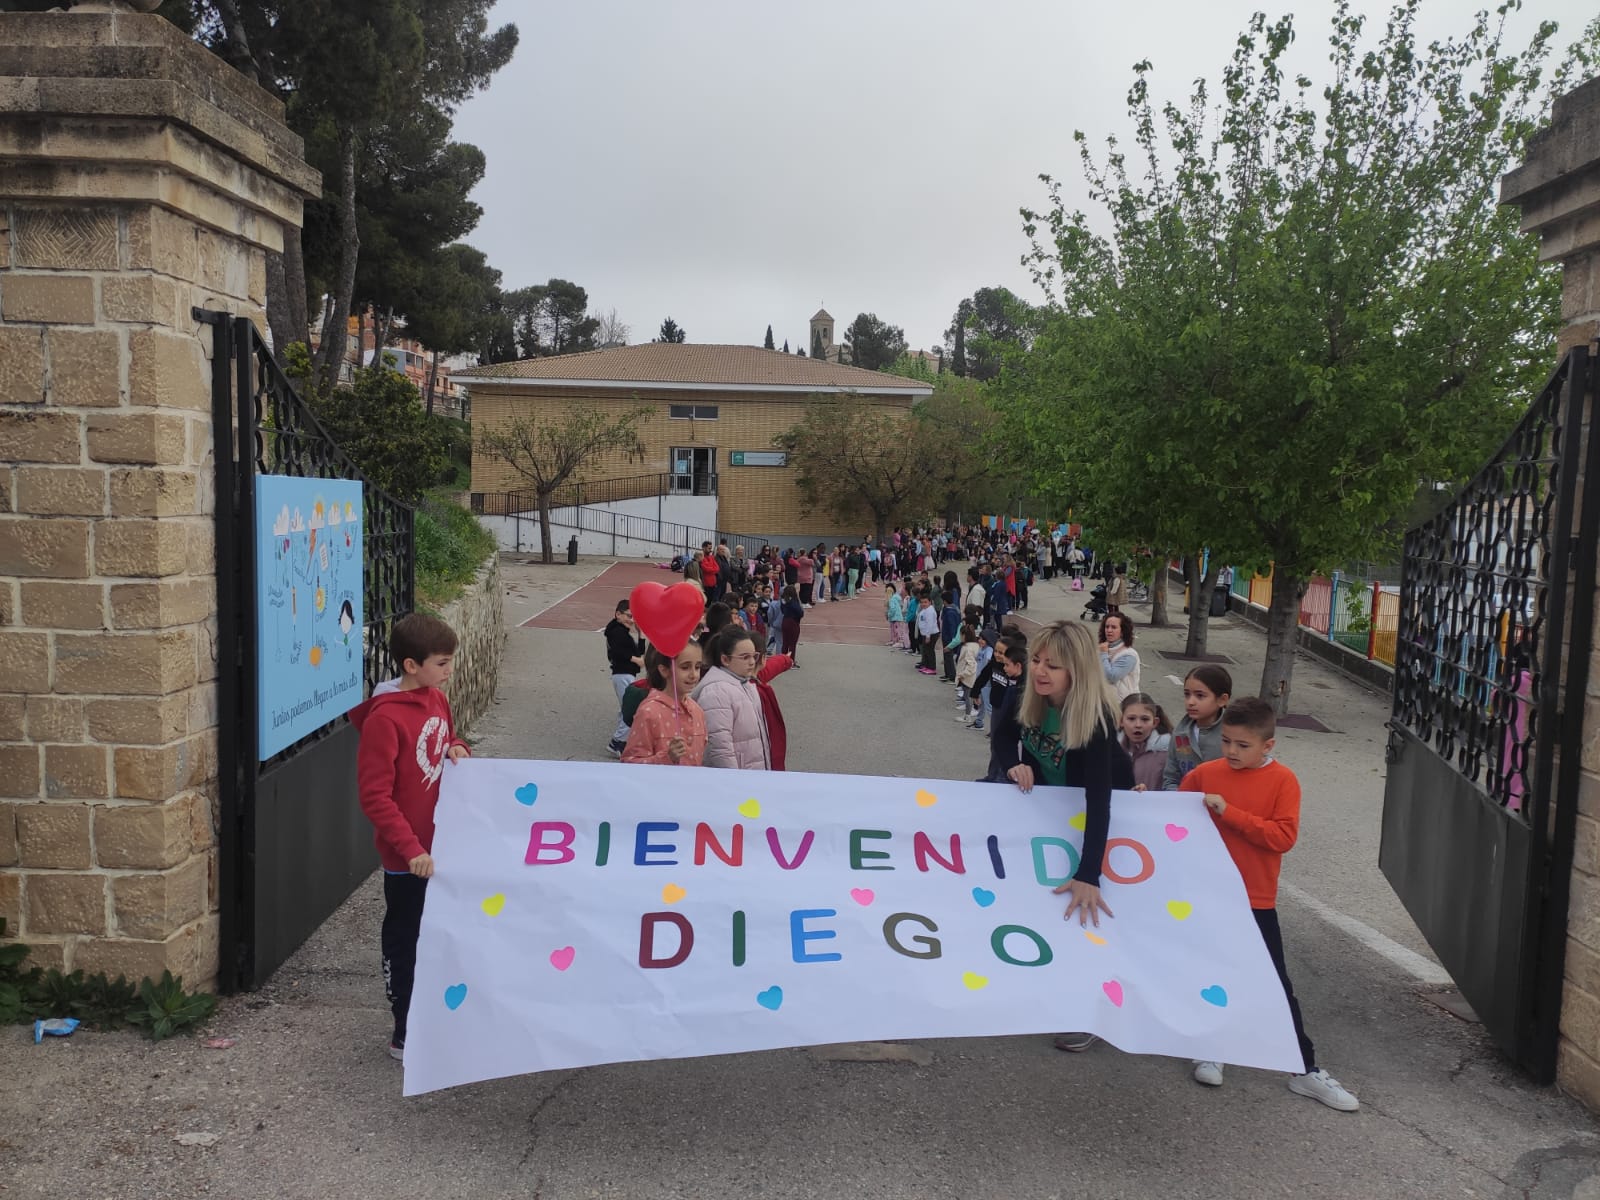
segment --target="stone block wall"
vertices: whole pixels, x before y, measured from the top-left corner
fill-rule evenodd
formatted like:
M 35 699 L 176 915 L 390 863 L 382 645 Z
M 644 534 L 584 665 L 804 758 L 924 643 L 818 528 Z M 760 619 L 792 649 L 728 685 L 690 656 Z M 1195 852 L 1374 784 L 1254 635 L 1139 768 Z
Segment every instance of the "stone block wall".
M 457 633 L 459 641 L 452 678 L 446 689 L 458 730 L 466 730 L 494 704 L 506 634 L 503 603 L 503 585 L 497 555 L 491 557 L 459 598 L 447 605 L 440 615 Z
M 300 222 L 302 198 L 316 186 L 277 102 L 159 17 L 123 13 L 0 14 L 0 911 L 40 965 L 141 977 L 170 969 L 203 986 L 215 978 L 218 949 L 216 602 L 209 331 L 190 315 L 195 305 L 263 318 L 266 251 L 281 248 L 283 224 Z

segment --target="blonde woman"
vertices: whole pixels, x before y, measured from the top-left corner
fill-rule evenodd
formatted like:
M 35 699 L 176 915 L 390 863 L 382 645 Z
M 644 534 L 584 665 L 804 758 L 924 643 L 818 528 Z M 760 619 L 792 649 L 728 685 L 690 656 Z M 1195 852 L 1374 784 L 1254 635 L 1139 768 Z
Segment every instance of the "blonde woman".
M 1104 675 L 1095 636 L 1082 625 L 1063 621 L 1044 627 L 1029 644 L 1030 659 L 1018 719 L 1021 736 L 998 747 L 995 753 L 1006 776 L 1026 794 L 1036 785 L 1083 787 L 1086 794 L 1086 823 L 1078 869 L 1072 879 L 1053 890 L 1069 895 L 1065 920 L 1077 914 L 1081 925 L 1100 924 L 1100 912 L 1113 916 L 1100 891 L 1100 869 L 1106 852 L 1112 788 L 1131 790 L 1134 785 L 1131 761 L 1116 739 L 1119 715 L 1114 692 Z M 1077 1053 L 1089 1049 L 1100 1039 L 1088 1031 L 1059 1034 L 1054 1043 L 1057 1049 Z
M 1042 628 L 1029 645 L 1030 660 L 1019 715 L 1021 735 L 1016 743 L 1000 747 L 1005 775 L 1026 794 L 1037 784 L 1085 788 L 1087 805 L 1085 833 L 1079 867 L 1072 880 L 1056 889 L 1057 894 L 1070 894 L 1065 918 L 1077 915 L 1081 924 L 1098 923 L 1100 911 L 1113 915 L 1100 894 L 1099 881 L 1109 822 L 1111 789 L 1132 786 L 1131 763 L 1116 741 L 1119 716 L 1115 694 L 1105 678 L 1093 633 L 1078 624 L 1062 621 Z

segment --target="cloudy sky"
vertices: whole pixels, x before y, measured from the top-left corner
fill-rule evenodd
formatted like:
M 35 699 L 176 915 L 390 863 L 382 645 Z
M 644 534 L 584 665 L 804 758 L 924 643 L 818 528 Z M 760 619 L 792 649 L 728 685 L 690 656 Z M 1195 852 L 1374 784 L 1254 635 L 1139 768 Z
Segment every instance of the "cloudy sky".
M 1072 133 L 1126 132 L 1124 100 L 1135 61 L 1151 59 L 1155 95 L 1182 100 L 1197 76 L 1215 81 L 1258 0 L 1144 0 L 1137 4 L 1076 0 L 817 0 L 799 5 L 750 0 L 601 0 L 565 5 L 499 0 L 492 17 L 519 25 L 522 43 L 513 62 L 459 114 L 455 135 L 487 152 L 489 172 L 475 195 L 485 215 L 470 240 L 486 251 L 510 288 L 565 277 L 587 287 L 592 310 L 615 308 L 636 341 L 648 341 L 668 314 L 696 341 L 758 344 L 770 322 L 778 343 L 808 344 L 808 318 L 823 304 L 842 326 L 863 310 L 903 327 L 913 348 L 937 345 L 960 298 L 997 283 L 1034 299 L 1018 208 L 1044 202 L 1038 174 L 1052 173 L 1083 203 Z M 1298 4 L 1294 67 L 1316 75 L 1325 64 L 1329 0 Z M 1422 30 L 1429 38 L 1467 30 L 1477 4 L 1464 0 L 1425 0 Z M 1535 0 L 1530 10 L 1561 23 L 1563 47 L 1595 11 L 1593 0 Z M 1536 21 L 1528 10 L 1512 18 L 1510 45 L 1525 45 Z

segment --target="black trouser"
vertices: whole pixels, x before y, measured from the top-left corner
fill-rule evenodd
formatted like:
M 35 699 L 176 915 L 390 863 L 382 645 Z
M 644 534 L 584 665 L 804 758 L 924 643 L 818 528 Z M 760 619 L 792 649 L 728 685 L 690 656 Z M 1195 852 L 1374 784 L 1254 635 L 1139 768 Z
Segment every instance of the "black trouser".
M 947 644 L 943 649 L 942 654 L 943 676 L 947 681 L 954 682 L 956 678 L 956 661 L 955 654 Z
M 806 582 L 798 585 L 798 598 L 803 605 L 810 605 L 812 602 L 813 583 Z
M 924 636 L 920 647 L 921 653 L 920 667 L 931 672 L 936 669 L 935 656 L 935 639 L 931 636 Z
M 390 1001 L 394 1019 L 394 1040 L 403 1044 L 406 1035 L 407 1017 L 414 983 L 417 943 L 423 911 L 427 880 L 410 874 L 391 874 L 386 872 L 384 876 L 385 913 L 381 931 L 382 966 L 386 997 Z
M 1314 1047 L 1305 1030 L 1300 1009 L 1286 969 L 1282 937 L 1276 908 L 1252 909 L 1257 924 L 1282 984 L 1304 1061 L 1304 1070 L 1309 1073 L 1316 1070 Z

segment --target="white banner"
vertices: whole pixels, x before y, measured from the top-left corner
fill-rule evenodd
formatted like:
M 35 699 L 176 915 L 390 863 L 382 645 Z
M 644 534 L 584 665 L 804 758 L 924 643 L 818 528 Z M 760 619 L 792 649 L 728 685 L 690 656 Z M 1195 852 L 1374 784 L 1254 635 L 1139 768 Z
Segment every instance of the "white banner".
M 1126 1051 L 1299 1071 L 1300 1057 L 1283 993 L 1251 914 L 1242 882 L 1197 794 L 1115 793 L 1102 890 L 1116 916 L 1086 930 L 1062 920 L 1064 901 L 1049 890 L 1076 870 L 1083 820 L 1082 791 L 959 782 L 625 765 L 471 759 L 445 770 L 405 1053 L 405 1095 L 526 1072 L 635 1060 L 672 1058 L 850 1041 L 1092 1031 Z

